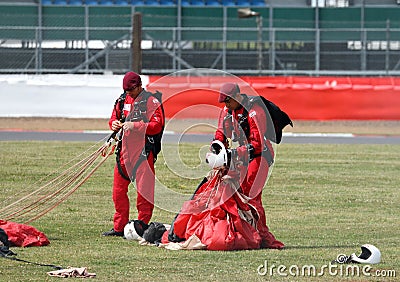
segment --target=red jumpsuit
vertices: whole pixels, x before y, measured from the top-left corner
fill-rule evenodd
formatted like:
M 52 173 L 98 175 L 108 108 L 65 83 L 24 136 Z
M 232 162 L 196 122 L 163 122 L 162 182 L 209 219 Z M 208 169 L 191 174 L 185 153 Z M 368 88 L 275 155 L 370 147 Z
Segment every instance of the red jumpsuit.
M 259 104 L 254 104 L 248 111 L 247 119 L 249 129 L 248 136 L 241 130 L 237 122 L 245 110 L 244 107 L 231 112 L 232 116 L 228 121 L 225 117 L 230 115 L 226 106 L 221 112 L 218 124 L 218 128 L 215 134 L 215 139 L 220 141 L 226 144 L 226 138 L 231 138 L 232 134 L 240 139 L 242 145 L 237 148 L 237 157 L 249 165 L 240 167 L 240 180 L 242 192 L 251 198 L 250 204 L 255 206 L 260 217 L 257 223 L 257 228 L 262 239 L 261 247 L 266 248 L 275 248 L 280 249 L 284 247 L 283 243 L 275 239 L 274 235 L 270 232 L 266 224 L 266 218 L 264 209 L 262 203 L 262 191 L 268 175 L 269 166 L 265 157 L 261 156 L 263 149 L 267 146 L 273 157 L 274 153 L 273 148 L 269 140 L 264 140 L 263 136 L 267 129 L 266 116 L 265 110 Z M 255 158 L 248 163 L 248 152 L 246 144 L 253 145 Z M 244 104 L 247 103 L 247 97 L 245 96 Z
M 145 145 L 145 141 L 149 135 L 155 135 L 162 131 L 164 124 L 164 117 L 159 102 L 155 97 L 151 96 L 147 99 L 145 115 L 146 120 L 134 121 L 134 126 L 132 130 L 123 132 L 121 153 L 120 154 L 120 161 L 121 167 L 125 175 L 136 181 L 137 195 L 136 207 L 138 211 L 138 219 L 146 223 L 150 221 L 154 207 L 154 193 L 155 181 L 154 158 L 152 151 L 147 156 L 147 161 L 141 161 L 134 175 L 131 173 L 138 161 Z M 117 232 L 123 232 L 125 226 L 129 220 L 129 214 L 130 206 L 128 194 L 128 187 L 131 182 L 120 174 L 117 163 L 114 168 L 113 194 L 112 195 L 115 209 L 114 220 L 114 230 Z M 127 94 L 123 108 L 124 114 L 129 118 L 129 114 L 134 111 L 134 103 L 143 101 L 143 90 L 135 100 Z M 117 120 L 120 115 L 120 110 L 117 102 L 112 113 L 109 123 L 110 128 L 113 121 Z

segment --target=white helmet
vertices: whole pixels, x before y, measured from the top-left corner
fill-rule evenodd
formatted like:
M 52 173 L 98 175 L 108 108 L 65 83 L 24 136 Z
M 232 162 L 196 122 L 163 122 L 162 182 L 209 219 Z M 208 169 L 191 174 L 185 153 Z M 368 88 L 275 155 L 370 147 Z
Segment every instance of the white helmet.
M 140 220 L 132 220 L 128 222 L 124 228 L 124 237 L 128 240 L 139 240 L 139 237 L 143 236 L 144 230 L 146 230 L 148 227 L 149 226 Z
M 214 140 L 211 144 L 211 148 L 212 152 L 210 152 L 206 153 L 206 163 L 208 163 L 210 167 L 214 169 L 218 169 L 224 166 L 228 166 L 228 155 L 224 145 L 221 141 L 217 140 Z
M 354 253 L 350 257 L 352 262 L 362 263 L 367 264 L 376 264 L 380 263 L 381 257 L 381 253 L 378 248 L 370 244 L 365 244 L 361 246 L 362 253 L 358 256 Z

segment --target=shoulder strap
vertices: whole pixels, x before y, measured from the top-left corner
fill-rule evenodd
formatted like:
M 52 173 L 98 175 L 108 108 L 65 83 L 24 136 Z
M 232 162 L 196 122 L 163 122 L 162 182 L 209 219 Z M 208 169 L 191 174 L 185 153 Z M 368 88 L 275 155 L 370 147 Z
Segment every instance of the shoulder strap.
M 151 97 L 153 94 L 152 93 L 145 90 L 144 89 L 142 96 L 143 94 L 144 100 L 142 101 L 147 101 L 149 97 Z
M 164 130 L 164 126 L 163 126 L 160 133 L 153 135 L 146 135 L 145 150 L 147 154 L 151 151 L 153 152 L 154 160 L 156 160 L 158 154 L 161 150 L 161 141 L 163 134 Z M 147 102 L 150 97 L 155 97 L 160 103 L 160 105 L 162 112 L 163 117 L 165 117 L 164 108 L 163 109 L 162 98 L 162 93 L 158 91 L 154 93 L 148 92 L 149 91 L 144 91 L 143 95 L 143 99 L 140 103 L 146 108 L 141 110 L 142 116 L 142 118 L 146 123 L 147 121 L 146 113 L 147 109 Z
M 122 122 L 124 122 L 126 117 L 125 116 L 123 110 L 126 97 L 126 92 L 125 92 L 120 95 L 120 97 L 115 101 L 114 108 L 116 112 L 117 116 L 117 118 Z M 117 107 L 118 104 L 118 109 Z
M 162 104 L 162 93 L 157 90 L 153 95 L 152 93 L 153 96 L 157 98 L 160 103 Z
M 165 120 L 165 114 L 163 106 L 162 97 L 162 93 L 157 90 L 153 95 L 160 103 L 160 107 L 161 107 L 162 114 Z M 162 132 L 163 134 L 164 128 L 164 127 L 163 125 Z
M 146 115 L 147 111 L 147 103 L 149 98 L 153 96 L 162 104 L 162 96 L 161 92 L 157 91 L 154 94 L 145 90 L 144 90 L 142 94 L 142 98 L 140 102 L 135 102 L 134 105 L 134 110 L 132 111 L 137 111 L 135 112 L 140 113 L 140 115 L 138 114 L 144 122 L 148 122 Z M 164 114 L 164 109 L 162 108 L 163 116 Z
M 147 108 L 147 102 L 150 97 L 154 97 L 160 102 L 161 106 L 161 108 L 163 116 L 165 115 L 162 100 L 162 93 L 158 91 L 154 92 L 156 93 L 153 93 L 146 91 L 143 93 L 144 97 L 143 102 L 145 102 L 146 110 Z

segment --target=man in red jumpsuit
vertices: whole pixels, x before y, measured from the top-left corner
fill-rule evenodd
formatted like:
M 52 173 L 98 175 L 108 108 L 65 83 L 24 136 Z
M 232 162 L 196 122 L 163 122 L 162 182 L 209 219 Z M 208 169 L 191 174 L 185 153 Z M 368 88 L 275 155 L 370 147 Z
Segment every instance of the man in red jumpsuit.
M 248 96 L 244 94 L 240 94 L 240 90 L 237 84 L 231 83 L 225 83 L 221 88 L 218 101 L 226 104 L 220 114 L 218 125 L 214 139 L 223 142 L 227 148 L 229 145 L 229 139 L 236 141 L 240 144 L 236 149 L 231 150 L 231 157 L 243 162 L 239 169 L 240 173 L 240 180 L 242 192 L 246 195 L 251 198 L 249 203 L 256 207 L 259 217 L 256 227 L 262 239 L 261 248 L 269 248 L 282 249 L 285 245 L 276 239 L 267 226 L 265 212 L 262 203 L 262 191 L 268 175 L 268 171 L 273 162 L 274 155 L 274 151 L 270 141 L 264 138 L 267 128 L 267 115 L 264 108 L 260 105 L 256 103 L 250 105 Z
M 146 223 L 150 221 L 154 207 L 154 198 L 155 176 L 154 164 L 157 152 L 155 146 L 157 140 L 160 142 L 164 126 L 164 117 L 160 102 L 155 96 L 143 89 L 140 76 L 133 72 L 127 72 L 123 79 L 123 85 L 124 93 L 116 102 L 109 123 L 110 128 L 115 132 L 121 130 L 123 135 L 119 150 L 117 148 L 117 162 L 114 169 L 114 176 L 112 197 L 115 209 L 114 220 L 114 227 L 109 231 L 103 233 L 103 236 L 124 236 L 124 226 L 129 222 L 129 216 L 130 206 L 128 194 L 128 185 L 136 179 L 137 197 L 136 206 L 138 213 L 138 219 Z

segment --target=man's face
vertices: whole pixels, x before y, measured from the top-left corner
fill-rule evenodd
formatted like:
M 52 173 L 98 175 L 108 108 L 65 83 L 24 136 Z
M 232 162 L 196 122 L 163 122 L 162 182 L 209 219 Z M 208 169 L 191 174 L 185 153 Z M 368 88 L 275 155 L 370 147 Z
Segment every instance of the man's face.
M 138 85 L 137 86 L 133 88 L 128 91 L 126 91 L 127 95 L 131 96 L 132 98 L 136 98 L 140 93 L 142 89 L 140 84 Z
M 236 100 L 238 94 L 236 94 L 232 96 L 227 96 L 224 101 L 226 107 L 230 110 L 235 110 L 241 107 L 240 103 Z

